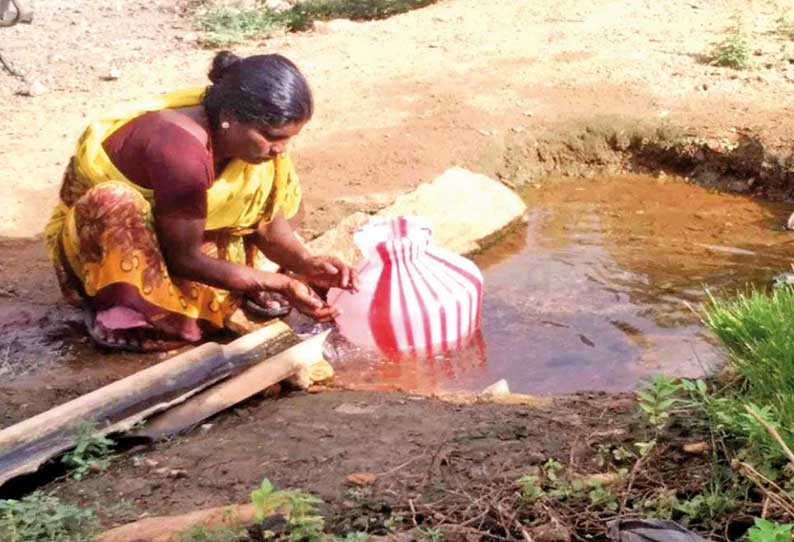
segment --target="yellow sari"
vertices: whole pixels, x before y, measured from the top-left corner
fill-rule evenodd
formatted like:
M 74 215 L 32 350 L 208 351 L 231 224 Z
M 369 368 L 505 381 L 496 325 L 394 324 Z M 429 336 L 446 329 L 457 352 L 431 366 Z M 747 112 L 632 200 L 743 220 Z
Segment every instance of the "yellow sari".
M 135 304 L 136 311 L 143 305 L 148 326 L 158 328 L 158 319 L 170 324 L 162 326 L 170 331 L 183 325 L 175 322 L 184 319 L 209 322 L 216 327 L 223 327 L 226 319 L 239 305 L 239 296 L 206 285 L 170 277 L 157 242 L 153 218 L 153 191 L 135 184 L 118 171 L 103 149 L 102 142 L 122 125 L 148 112 L 192 106 L 200 104 L 203 89 L 194 89 L 159 96 L 147 102 L 132 105 L 91 123 L 79 139 L 75 152 L 65 173 L 58 203 L 45 230 L 45 238 L 64 293 L 71 301 L 83 303 L 94 298 L 111 286 L 123 285 L 129 292 L 131 287 L 140 298 Z M 297 213 L 301 197 L 298 179 L 289 156 L 284 153 L 271 161 L 255 165 L 236 160 L 230 162 L 207 191 L 207 237 L 214 242 L 205 244 L 205 252 L 213 256 L 237 263 L 253 265 L 260 255 L 244 243 L 244 236 L 251 233 L 261 221 L 269 222 L 281 212 L 288 219 Z

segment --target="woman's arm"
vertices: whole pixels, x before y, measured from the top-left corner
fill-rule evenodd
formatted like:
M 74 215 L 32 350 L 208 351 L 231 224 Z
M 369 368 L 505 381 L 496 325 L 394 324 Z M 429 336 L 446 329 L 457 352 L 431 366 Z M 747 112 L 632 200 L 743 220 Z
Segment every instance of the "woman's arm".
M 253 292 L 264 290 L 276 291 L 286 296 L 298 310 L 318 320 L 328 320 L 338 316 L 338 311 L 326 305 L 311 289 L 301 282 L 280 273 L 270 273 L 206 256 L 201 249 L 206 219 L 200 218 L 185 218 L 178 213 L 160 212 L 155 215 L 155 224 L 162 252 L 169 270 L 175 276 L 234 291 Z
M 280 291 L 284 289 L 290 278 L 277 273 L 268 273 L 207 256 L 202 252 L 202 248 L 206 219 L 180 216 L 178 212 L 159 209 L 155 216 L 155 222 L 158 238 L 168 269 L 174 276 L 233 291 L 250 292 L 267 289 Z
M 299 274 L 304 262 L 313 256 L 296 237 L 289 223 L 284 217 L 282 213 L 278 213 L 276 217 L 270 223 L 261 222 L 254 235 L 254 242 L 259 249 L 266 257 L 284 268 Z
M 266 257 L 288 270 L 305 277 L 309 284 L 324 288 L 337 287 L 354 290 L 358 289 L 358 280 L 356 272 L 337 258 L 326 256 L 313 256 L 296 237 L 288 221 L 280 213 L 269 223 L 262 222 L 255 233 L 255 243 Z

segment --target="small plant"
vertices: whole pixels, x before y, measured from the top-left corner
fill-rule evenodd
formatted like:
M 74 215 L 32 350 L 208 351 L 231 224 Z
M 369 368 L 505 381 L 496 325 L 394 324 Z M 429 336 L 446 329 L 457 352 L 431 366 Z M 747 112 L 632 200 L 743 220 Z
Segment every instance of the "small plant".
M 722 516 L 737 505 L 735 499 L 730 495 L 721 491 L 708 491 L 690 499 L 678 501 L 673 508 L 690 521 L 701 520 L 712 520 Z
M 648 424 L 658 433 L 666 426 L 671 413 L 680 401 L 676 396 L 683 390 L 682 385 L 664 375 L 655 374 L 644 387 L 636 392 L 639 406 Z
M 384 523 L 384 527 L 389 533 L 393 533 L 398 531 L 405 522 L 405 518 L 402 516 L 393 512 L 386 520 Z
M 93 511 L 60 502 L 56 497 L 37 491 L 20 500 L 0 500 L 0 539 L 4 542 L 90 542 L 96 530 Z
M 619 507 L 619 501 L 617 496 L 612 491 L 600 484 L 592 484 L 592 487 L 588 493 L 591 505 L 602 508 L 611 512 L 616 512 Z
M 271 482 L 265 478 L 259 488 L 251 493 L 251 499 L 254 506 L 257 520 L 261 521 L 270 516 L 282 513 L 287 518 L 286 529 L 286 539 L 290 542 L 316 542 L 324 539 L 324 519 L 317 507 L 322 501 L 313 495 L 297 490 L 275 490 Z
M 440 542 L 444 539 L 440 530 L 436 528 L 431 528 L 423 527 L 418 529 L 418 532 L 420 537 L 419 539 L 423 542 Z
M 751 542 L 792 542 L 792 531 L 794 525 L 790 524 L 781 524 L 761 518 L 756 518 L 753 526 L 747 531 L 747 539 Z
M 62 462 L 70 471 L 73 478 L 80 481 L 87 473 L 106 470 L 109 461 L 108 457 L 113 450 L 114 442 L 96 431 L 96 424 L 87 422 L 79 425 L 76 429 L 76 443 L 74 448 L 63 456 Z
M 715 46 L 710 55 L 711 63 L 718 66 L 727 67 L 740 70 L 751 67 L 749 46 L 742 30 L 742 25 L 741 18 L 737 16 L 735 19 L 735 25 L 729 29 L 727 37 Z
M 517 482 L 520 488 L 522 498 L 529 502 L 534 502 L 546 495 L 543 488 L 542 481 L 539 476 L 528 474 L 519 478 Z

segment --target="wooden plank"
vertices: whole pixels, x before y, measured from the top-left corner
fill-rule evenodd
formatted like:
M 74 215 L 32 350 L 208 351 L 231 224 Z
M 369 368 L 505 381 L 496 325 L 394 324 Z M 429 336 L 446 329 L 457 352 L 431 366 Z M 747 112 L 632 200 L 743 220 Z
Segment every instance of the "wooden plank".
M 322 347 L 329 332 L 325 332 L 304 341 L 249 368 L 237 375 L 206 389 L 178 406 L 160 414 L 148 422 L 143 429 L 134 435 L 158 440 L 194 427 L 202 421 L 302 371 L 308 371 L 314 365 L 324 361 Z
M 264 358 L 270 357 L 289 348 L 300 341 L 287 324 L 277 321 L 272 324 L 241 337 L 226 345 L 208 343 L 188 351 L 0 431 L 0 485 L 20 475 L 34 472 L 47 460 L 73 447 L 76 428 L 83 422 L 96 423 L 98 433 L 107 434 L 126 430 L 147 417 L 181 402 L 218 381 L 238 373 Z

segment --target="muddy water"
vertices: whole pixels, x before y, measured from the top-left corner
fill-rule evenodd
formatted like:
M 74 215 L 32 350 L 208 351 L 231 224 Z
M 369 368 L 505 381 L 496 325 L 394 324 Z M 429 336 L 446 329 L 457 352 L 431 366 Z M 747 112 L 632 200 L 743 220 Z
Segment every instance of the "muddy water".
M 794 254 L 794 235 L 781 231 L 792 206 L 754 201 L 747 197 L 714 193 L 676 179 L 632 176 L 591 180 L 560 180 L 529 188 L 524 195 L 530 209 L 528 225 L 474 259 L 484 271 L 486 283 L 482 333 L 469 348 L 446 358 L 394 364 L 367 354 L 349 352 L 337 361 L 338 379 L 348 385 L 407 389 L 476 391 L 504 377 L 513 392 L 562 393 L 584 390 L 629 390 L 642 378 L 657 372 L 688 377 L 702 376 L 722 363 L 723 355 L 691 309 L 704 300 L 706 287 L 715 290 L 734 290 L 747 284 L 766 285 L 775 274 L 790 269 Z

